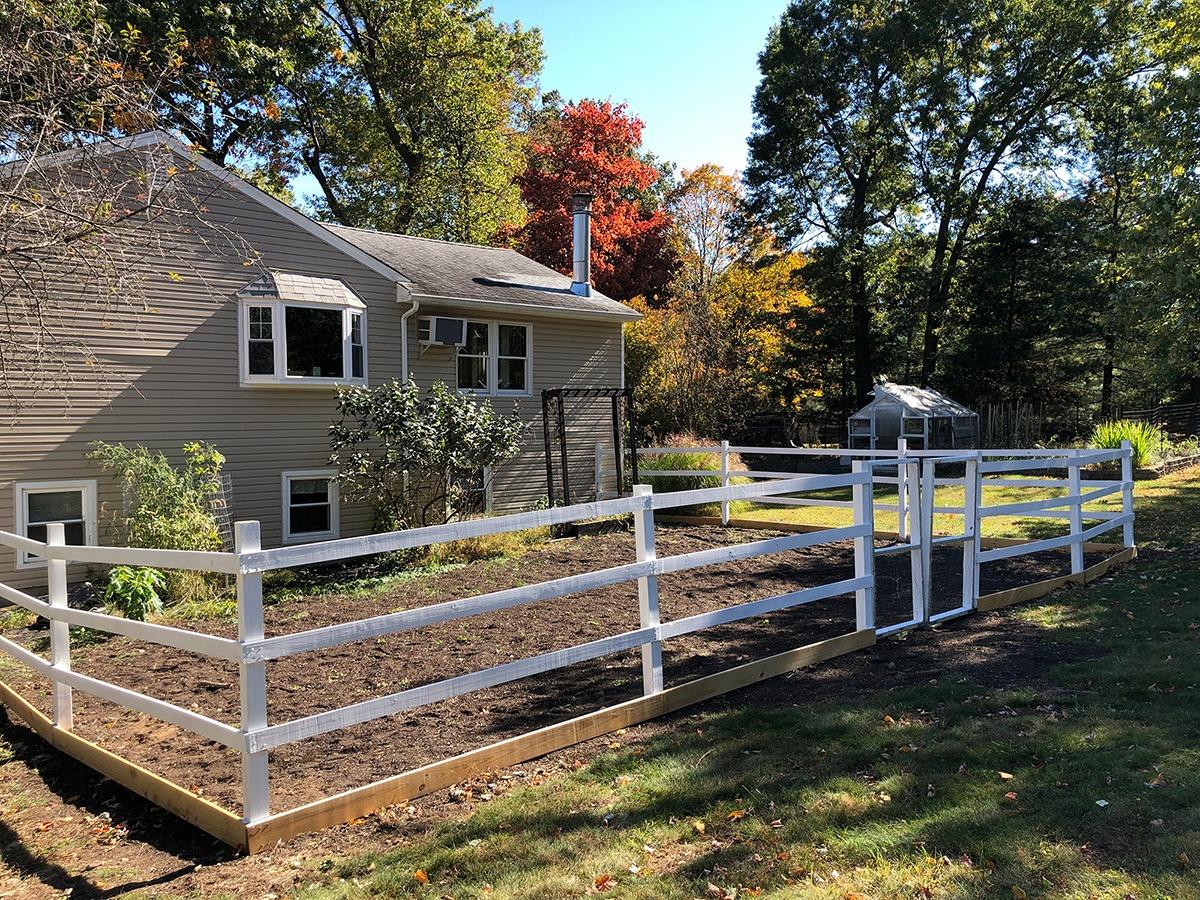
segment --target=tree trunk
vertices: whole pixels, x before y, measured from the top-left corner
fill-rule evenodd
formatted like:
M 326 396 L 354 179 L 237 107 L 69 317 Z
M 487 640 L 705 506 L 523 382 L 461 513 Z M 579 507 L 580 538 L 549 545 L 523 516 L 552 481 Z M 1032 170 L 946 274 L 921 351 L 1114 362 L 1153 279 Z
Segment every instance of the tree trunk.
M 861 234 L 856 239 L 857 244 L 850 267 L 850 280 L 852 307 L 852 328 L 854 351 L 854 383 L 858 403 L 866 403 L 872 392 L 874 381 L 871 327 L 871 313 L 869 301 L 865 259 L 865 240 Z
M 1101 400 L 1101 418 L 1105 420 L 1113 418 L 1114 413 L 1114 376 L 1116 341 L 1115 330 L 1111 322 L 1105 325 Z

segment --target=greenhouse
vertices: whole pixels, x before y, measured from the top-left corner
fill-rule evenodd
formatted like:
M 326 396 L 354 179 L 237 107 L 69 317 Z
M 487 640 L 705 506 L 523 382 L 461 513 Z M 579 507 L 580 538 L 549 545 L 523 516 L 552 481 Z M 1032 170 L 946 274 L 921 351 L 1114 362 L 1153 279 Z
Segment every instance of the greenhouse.
M 979 439 L 979 419 L 976 413 L 941 392 L 927 388 L 883 382 L 874 386 L 874 399 L 848 418 L 848 448 L 853 449 L 895 449 L 901 436 L 905 438 L 909 450 L 975 448 Z

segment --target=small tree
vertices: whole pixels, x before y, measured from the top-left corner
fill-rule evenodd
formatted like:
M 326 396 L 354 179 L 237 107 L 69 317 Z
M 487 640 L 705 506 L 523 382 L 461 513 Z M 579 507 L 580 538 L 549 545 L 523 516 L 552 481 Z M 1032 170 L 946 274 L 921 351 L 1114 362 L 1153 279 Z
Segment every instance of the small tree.
M 489 403 L 458 393 L 439 381 L 425 394 L 412 382 L 391 381 L 372 388 L 358 387 L 339 390 L 337 407 L 339 418 L 330 428 L 331 449 L 330 464 L 339 466 L 337 481 L 344 498 L 371 503 L 377 529 L 385 531 L 435 524 L 458 517 L 471 508 L 471 490 L 463 485 L 480 471 L 516 456 L 525 425 L 515 414 L 507 416 L 495 411 Z
M 224 549 L 224 542 L 212 507 L 221 490 L 221 474 L 224 458 L 212 444 L 191 441 L 182 447 L 186 462 L 182 468 L 175 467 L 163 453 L 140 446 L 129 446 L 96 441 L 88 456 L 118 478 L 127 499 L 125 507 L 111 518 L 120 541 L 128 546 L 161 549 L 212 551 Z M 164 574 L 167 595 L 172 602 L 209 600 L 223 589 L 225 578 L 184 570 L 172 570 Z

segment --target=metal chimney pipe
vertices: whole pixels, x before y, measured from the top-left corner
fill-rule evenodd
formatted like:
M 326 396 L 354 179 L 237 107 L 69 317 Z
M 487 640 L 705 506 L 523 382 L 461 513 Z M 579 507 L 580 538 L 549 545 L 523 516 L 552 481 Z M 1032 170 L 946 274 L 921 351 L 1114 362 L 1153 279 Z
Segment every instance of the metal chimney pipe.
M 587 297 L 591 295 L 590 261 L 591 245 L 591 205 L 595 195 L 585 192 L 578 192 L 572 195 L 573 237 L 573 281 L 570 290 L 576 295 Z

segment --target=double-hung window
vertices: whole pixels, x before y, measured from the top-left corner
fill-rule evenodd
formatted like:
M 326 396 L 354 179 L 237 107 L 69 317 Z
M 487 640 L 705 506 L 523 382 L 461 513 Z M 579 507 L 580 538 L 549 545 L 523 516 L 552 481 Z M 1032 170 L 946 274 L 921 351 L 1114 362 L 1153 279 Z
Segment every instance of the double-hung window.
M 96 482 L 92 480 L 71 480 L 73 481 L 20 482 L 15 485 L 15 518 L 18 533 L 33 540 L 45 542 L 48 536 L 48 524 L 63 523 L 65 543 L 69 545 L 95 544 L 97 539 L 97 515 Z M 45 565 L 45 559 L 18 550 L 17 566 L 23 568 Z
M 367 326 L 365 305 L 338 280 L 272 273 L 240 291 L 240 360 L 241 382 L 248 384 L 294 384 L 365 383 L 367 362 Z
M 339 530 L 339 514 L 337 484 L 333 479 L 337 471 L 330 469 L 296 470 L 284 472 L 282 478 L 283 508 L 283 542 L 311 541 L 337 537 Z
M 531 393 L 532 371 L 531 344 L 531 329 L 529 325 L 468 320 L 465 344 L 459 348 L 457 359 L 457 387 L 461 391 L 485 395 L 512 396 L 527 396 Z

